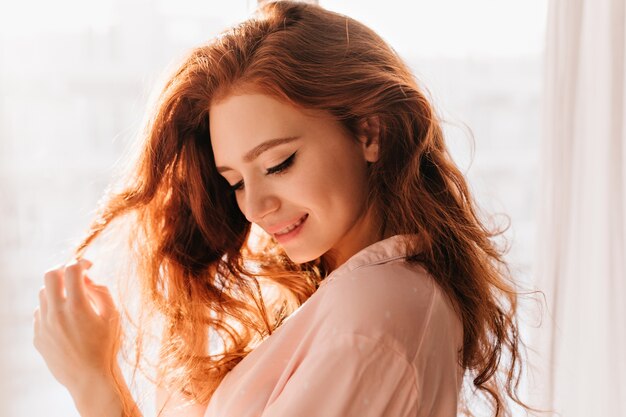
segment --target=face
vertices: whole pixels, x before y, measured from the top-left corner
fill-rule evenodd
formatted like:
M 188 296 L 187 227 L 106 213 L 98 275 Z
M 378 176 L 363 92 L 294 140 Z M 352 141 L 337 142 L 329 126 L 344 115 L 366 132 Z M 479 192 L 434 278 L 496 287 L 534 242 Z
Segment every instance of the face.
M 218 170 L 231 186 L 241 211 L 249 221 L 256 224 L 276 239 L 293 262 L 302 263 L 324 256 L 337 266 L 365 247 L 377 241 L 378 223 L 366 206 L 367 186 L 367 164 L 378 159 L 378 141 L 365 136 L 356 138 L 326 112 L 303 110 L 263 94 L 241 94 L 229 96 L 213 103 L 210 109 L 210 130 L 211 142 Z

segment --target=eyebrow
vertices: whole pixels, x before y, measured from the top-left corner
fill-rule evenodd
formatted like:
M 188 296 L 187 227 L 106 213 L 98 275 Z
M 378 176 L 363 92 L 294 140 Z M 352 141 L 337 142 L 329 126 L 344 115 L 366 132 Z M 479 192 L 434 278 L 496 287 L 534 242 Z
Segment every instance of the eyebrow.
M 299 136 L 290 136 L 292 137 L 277 138 L 268 140 L 258 145 L 249 151 L 244 155 L 243 160 L 248 163 L 253 161 L 257 158 L 263 153 L 272 148 L 277 146 L 292 142 L 300 138 Z M 234 170 L 232 168 L 225 166 L 221 166 L 216 169 L 220 173 L 230 170 Z

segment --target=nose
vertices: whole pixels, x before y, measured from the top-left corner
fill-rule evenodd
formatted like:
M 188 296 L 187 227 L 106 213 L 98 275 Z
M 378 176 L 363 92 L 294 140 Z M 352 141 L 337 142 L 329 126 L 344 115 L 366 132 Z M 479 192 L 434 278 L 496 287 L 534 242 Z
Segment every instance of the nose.
M 240 209 L 249 222 L 258 223 L 267 215 L 277 210 L 280 206 L 280 200 L 277 195 L 273 192 L 271 188 L 259 183 L 255 184 L 249 184 L 248 182 L 243 190 L 243 195 L 240 196 L 239 201 Z

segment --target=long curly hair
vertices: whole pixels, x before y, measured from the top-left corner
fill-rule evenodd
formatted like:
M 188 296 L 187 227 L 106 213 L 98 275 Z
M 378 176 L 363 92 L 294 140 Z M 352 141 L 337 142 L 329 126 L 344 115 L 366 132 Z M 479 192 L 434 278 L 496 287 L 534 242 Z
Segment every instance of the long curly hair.
M 193 401 L 206 404 L 226 374 L 316 291 L 321 280 L 331 272 L 322 258 L 303 264 L 293 263 L 270 236 L 256 236 L 215 166 L 209 131 L 209 110 L 213 101 L 247 87 L 303 108 L 327 111 L 356 136 L 361 122 L 377 116 L 380 124 L 380 157 L 369 169 L 369 201 L 385 219 L 385 229 L 391 233 L 417 235 L 421 244 L 410 247 L 408 262 L 421 262 L 452 301 L 463 324 L 463 344 L 458 361 L 472 381 L 471 392 L 488 400 L 495 416 L 510 415 L 509 399 L 525 407 L 517 393 L 522 369 L 521 344 L 516 316 L 518 292 L 494 238 L 503 231 L 490 229 L 480 218 L 465 179 L 446 148 L 440 120 L 409 68 L 375 32 L 355 20 L 311 4 L 281 1 L 263 5 L 254 17 L 226 31 L 208 43 L 192 50 L 165 83 L 145 128 L 136 161 L 118 189 L 108 191 L 87 234 L 75 251 L 79 257 L 98 235 L 117 218 L 132 217 L 129 245 L 141 291 L 143 305 L 164 321 L 159 363 L 158 383 L 183 392 Z M 263 288 L 274 288 L 273 298 Z

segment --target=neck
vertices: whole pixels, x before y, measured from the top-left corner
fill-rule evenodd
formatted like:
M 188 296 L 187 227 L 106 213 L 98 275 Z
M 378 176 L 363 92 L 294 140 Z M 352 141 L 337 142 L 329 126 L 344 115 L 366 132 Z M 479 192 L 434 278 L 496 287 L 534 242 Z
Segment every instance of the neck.
M 328 251 L 322 258 L 324 263 L 327 265 L 329 273 L 336 269 L 354 255 L 363 249 L 373 244 L 390 236 L 389 232 L 385 230 L 384 223 L 380 216 L 375 215 L 376 212 L 371 206 L 366 212 L 342 238 L 340 243 L 334 248 Z

